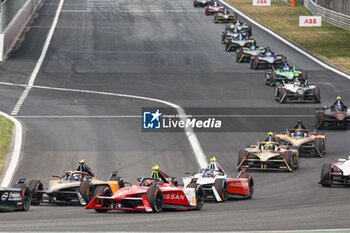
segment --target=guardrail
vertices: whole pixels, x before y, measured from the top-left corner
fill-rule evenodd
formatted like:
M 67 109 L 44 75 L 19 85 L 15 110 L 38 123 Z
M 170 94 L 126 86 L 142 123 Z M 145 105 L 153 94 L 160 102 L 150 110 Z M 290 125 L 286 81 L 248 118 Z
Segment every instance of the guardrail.
M 26 2 L 26 0 L 3 0 L 5 1 L 1 1 L 0 8 L 0 33 L 5 29 L 14 17 L 19 10 Z
M 2 61 L 12 49 L 16 43 L 18 38 L 21 34 L 28 23 L 32 17 L 34 13 L 40 4 L 42 0 L 25 0 L 24 4 L 18 9 L 16 8 L 20 5 L 15 4 L 11 5 L 10 3 L 18 0 L 9 0 L 2 2 L 1 7 L 4 7 L 3 3 L 8 2 L 5 8 L 1 8 L 1 21 L 2 25 L 1 27 L 2 31 L 0 31 L 0 61 Z M 6 8 L 6 14 L 4 12 Z M 19 0 L 17 1 L 23 1 Z
M 350 29 L 350 16 L 327 9 L 315 3 L 314 1 L 310 0 L 304 0 L 304 5 L 312 14 L 317 16 L 321 16 L 323 20 L 330 23 L 335 25 L 346 29 Z

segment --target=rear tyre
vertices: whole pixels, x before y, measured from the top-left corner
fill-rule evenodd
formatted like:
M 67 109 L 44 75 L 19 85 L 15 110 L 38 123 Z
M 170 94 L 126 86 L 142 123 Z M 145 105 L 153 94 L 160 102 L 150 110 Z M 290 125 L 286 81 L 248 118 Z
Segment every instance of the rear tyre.
M 293 154 L 291 151 L 288 151 L 285 155 L 285 159 L 288 165 L 292 172 L 294 169 Z
M 100 194 L 102 196 L 112 196 L 113 193 L 112 192 L 108 186 L 97 186 L 94 191 L 93 195 L 94 197 Z M 97 204 L 102 204 L 103 207 L 107 207 L 111 204 L 110 203 L 102 200 L 103 199 L 98 199 Z M 109 211 L 106 209 L 95 209 L 96 212 L 101 213 L 105 213 Z
M 29 186 L 25 185 L 23 189 L 22 187 L 22 208 L 21 210 L 25 211 L 29 210 L 29 209 L 31 205 L 31 198 L 32 196 L 31 191 Z
M 91 184 L 90 180 L 85 180 L 81 182 L 79 190 L 80 193 L 85 202 L 88 203 L 93 199 L 94 195 L 93 196 L 94 192 L 93 187 Z
M 31 191 L 31 204 L 34 205 L 40 205 L 41 200 L 42 202 L 43 194 L 43 182 L 40 180 L 31 180 L 28 185 L 30 187 Z
M 252 69 L 256 70 L 258 67 L 258 63 L 257 58 L 254 58 L 252 62 Z
M 146 195 L 147 199 L 153 211 L 153 212 L 158 213 L 162 211 L 163 207 L 163 194 L 161 190 L 157 187 L 151 187 L 147 190 Z
M 326 153 L 324 140 L 321 138 L 315 138 L 315 147 L 316 147 L 318 151 L 317 154 L 320 156 L 318 157 L 323 157 L 325 154 Z
M 243 178 L 247 178 L 248 180 L 249 190 L 249 194 L 248 198 L 251 199 L 253 195 L 254 191 L 254 182 L 252 176 L 249 174 L 245 173 L 243 176 Z
M 204 201 L 204 190 L 202 186 L 198 184 L 192 183 L 187 186 L 189 188 L 193 188 L 195 189 L 197 204 L 197 209 L 199 210 L 203 207 Z
M 320 89 L 319 88 L 315 88 L 314 93 L 314 102 L 316 103 L 320 103 L 321 102 L 321 98 Z
M 227 201 L 228 195 L 228 188 L 227 183 L 225 179 L 216 179 L 214 185 L 215 189 L 217 190 L 218 194 L 222 200 L 222 202 L 223 202 Z
M 321 181 L 323 180 L 325 182 L 331 182 L 332 180 L 330 173 L 331 171 L 331 166 L 333 165 L 329 164 L 325 164 L 322 166 L 321 173 Z M 322 183 L 320 184 L 324 187 L 329 187 L 332 185 L 330 184 Z
M 237 165 L 237 169 L 240 170 L 241 170 L 240 164 L 242 166 L 241 164 L 245 156 L 244 155 L 245 150 L 244 152 L 244 150 L 240 150 L 239 155 L 238 153 Z

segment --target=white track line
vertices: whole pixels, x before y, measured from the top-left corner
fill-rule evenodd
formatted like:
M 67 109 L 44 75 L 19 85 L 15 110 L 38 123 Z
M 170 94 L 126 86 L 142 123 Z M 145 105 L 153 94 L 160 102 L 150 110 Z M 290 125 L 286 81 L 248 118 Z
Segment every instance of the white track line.
M 64 1 L 65 0 L 60 0 L 53 22 L 49 31 L 43 48 L 40 56 L 32 73 L 29 80 L 27 87 L 23 92 L 10 115 L 17 115 L 23 103 L 27 97 L 34 83 L 38 73 L 41 67 L 46 55 L 51 41 L 56 27 L 57 25 L 60 14 Z
M 16 169 L 19 160 L 22 143 L 22 126 L 21 124 L 18 120 L 11 116 L 5 113 L 1 112 L 0 111 L 0 115 L 12 121 L 15 125 L 15 138 L 13 150 L 11 158 L 10 163 L 7 169 L 3 180 L 0 186 L 5 186 L 3 187 L 9 186 L 11 180 Z
M 227 7 L 231 9 L 247 19 L 254 24 L 259 27 L 263 30 L 275 37 L 286 44 L 294 49 L 307 57 L 317 63 L 323 67 L 336 73 L 348 79 L 350 79 L 350 75 L 346 74 L 346 73 L 334 68 L 307 52 L 298 47 L 297 47 L 293 44 L 276 33 L 269 29 L 264 26 L 251 18 L 250 17 L 231 5 L 225 1 L 223 0 L 218 0 Z

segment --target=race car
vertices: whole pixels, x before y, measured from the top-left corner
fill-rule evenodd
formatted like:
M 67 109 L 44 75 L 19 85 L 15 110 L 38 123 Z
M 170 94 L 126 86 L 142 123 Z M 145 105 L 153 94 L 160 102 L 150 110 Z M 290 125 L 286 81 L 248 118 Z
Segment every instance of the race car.
M 251 58 L 251 57 L 256 56 L 265 52 L 265 48 L 264 47 L 260 47 L 253 44 L 249 47 L 239 47 L 236 51 L 236 61 L 240 63 L 245 62 L 250 62 Z
M 218 202 L 223 202 L 230 198 L 235 198 L 239 197 L 248 198 L 252 198 L 254 190 L 254 184 L 252 176 L 246 173 L 245 174 L 245 169 L 241 170 L 241 171 L 236 178 L 229 177 L 218 163 L 215 157 L 210 159 L 210 163 L 207 168 L 191 173 L 186 173 L 191 175 L 191 176 L 183 178 L 184 186 L 186 186 L 191 183 L 199 184 L 203 187 L 205 195 L 205 200 L 214 200 Z
M 298 70 L 294 67 L 289 66 L 288 62 L 284 61 L 282 65 L 279 68 L 275 69 L 272 65 L 272 69 L 265 71 L 265 84 L 267 85 L 274 86 L 274 85 L 282 83 L 283 80 L 285 84 L 286 83 L 292 82 L 296 74 L 298 74 L 304 82 L 308 79 L 307 74 L 307 73 L 301 70 Z
M 338 159 L 338 163 L 328 164 L 324 164 L 321 171 L 321 179 L 319 183 L 320 184 L 325 187 L 328 187 L 332 185 L 350 185 L 350 157 L 349 155 L 348 159 Z
M 293 148 L 289 149 L 285 146 L 280 146 L 271 132 L 268 137 L 265 141 L 256 143 L 258 145 L 249 145 L 244 149 L 239 152 L 238 156 L 237 165 L 237 169 L 240 170 L 244 168 L 248 169 L 261 170 L 282 170 L 291 172 L 299 167 L 299 155 L 298 150 Z
M 223 12 L 218 12 L 214 14 L 214 23 L 228 23 L 230 22 L 235 23 L 237 21 L 237 17 L 235 13 L 231 12 L 230 12 L 225 8 Z
M 267 47 L 265 52 L 253 57 L 252 57 L 251 61 L 250 68 L 255 70 L 258 69 L 262 68 L 266 69 L 274 67 L 274 68 L 282 66 L 280 65 L 286 60 L 285 57 L 283 55 L 273 52 L 268 48 Z
M 38 205 L 48 199 L 48 202 L 53 204 L 56 203 L 65 203 L 72 204 L 77 202 L 81 205 L 85 205 L 92 200 L 94 191 L 97 187 L 104 186 L 110 188 L 114 193 L 120 188 L 124 187 L 125 183 L 122 178 L 117 176 L 118 171 L 111 173 L 110 177 L 105 181 L 95 179 L 85 172 L 77 171 L 65 171 L 63 176 L 53 175 L 54 180 L 50 180 L 48 189 L 44 191 L 44 186 L 42 180 L 30 180 L 29 185 L 32 191 L 32 205 Z
M 212 5 L 211 2 L 209 5 L 205 7 L 205 15 L 214 15 L 215 13 L 222 12 L 224 11 L 224 7 L 220 5 L 219 4 L 216 0 L 215 3 L 214 1 Z
M 208 6 L 211 2 L 212 4 L 212 0 L 194 0 L 193 5 L 195 7 L 203 7 Z
M 237 37 L 230 37 L 227 41 L 225 45 L 225 50 L 228 52 L 232 51 L 236 51 L 237 48 L 242 47 L 249 47 L 256 44 L 255 40 L 252 38 L 247 37 L 240 33 Z
M 8 187 L 0 187 L 0 209 L 4 209 L 21 210 L 25 211 L 29 210 L 29 209 L 31 205 L 31 191 L 28 185 L 25 184 L 25 179 L 19 179 L 13 186 L 12 188 Z
M 319 103 L 321 102 L 321 98 L 320 89 L 313 84 L 308 84 L 308 81 L 305 82 L 298 78 L 298 73 L 294 78 L 294 82 L 285 84 L 285 83 L 279 85 L 275 87 L 275 100 L 280 102 L 281 103 Z
M 236 17 L 237 20 L 236 23 L 231 23 L 227 25 L 226 24 L 225 30 L 230 31 L 234 31 L 232 30 L 236 29 L 240 32 L 245 33 L 249 36 L 252 36 L 252 30 L 251 25 L 250 25 L 246 23 L 243 23 Z
M 341 100 L 341 97 L 338 96 L 336 100 L 333 105 L 329 107 L 325 106 L 320 108 L 317 108 L 315 113 L 316 119 L 315 125 L 317 129 L 336 128 L 348 128 L 350 125 L 350 109 L 347 105 L 346 107 Z
M 225 29 L 224 32 L 222 32 L 221 38 L 222 44 L 226 44 L 226 43 L 231 37 L 235 38 L 239 36 L 239 34 L 242 34 L 242 36 L 247 37 L 249 37 L 247 32 L 239 30 L 237 29 L 239 28 L 234 28 L 233 30 L 229 30 Z
M 282 146 L 287 146 L 287 148 L 292 148 L 297 149 L 300 155 L 316 155 L 320 157 L 324 156 L 326 152 L 326 137 L 324 134 L 316 133 L 316 131 L 312 132 L 305 128 L 301 121 L 298 121 L 297 125 L 293 128 L 281 133 L 275 135 L 276 141 Z
M 185 210 L 194 209 L 198 210 L 202 208 L 204 201 L 204 191 L 201 185 L 195 183 L 191 183 L 184 187 L 177 186 L 172 182 L 170 177 L 160 170 L 156 164 L 150 177 L 138 178 L 138 183 L 130 187 L 123 188 L 114 193 L 108 188 L 101 186 L 101 188 L 96 189 L 95 197 L 86 207 L 86 209 L 93 209 L 99 213 L 104 213 L 110 210 L 123 210 L 140 211 L 153 212 L 157 213 L 162 211 L 164 209 Z

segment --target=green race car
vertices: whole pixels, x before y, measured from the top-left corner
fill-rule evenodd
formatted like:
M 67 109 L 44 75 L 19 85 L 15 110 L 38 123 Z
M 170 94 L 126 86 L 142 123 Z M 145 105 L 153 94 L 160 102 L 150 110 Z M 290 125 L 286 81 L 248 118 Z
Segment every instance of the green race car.
M 297 75 L 303 80 L 305 81 L 308 79 L 307 74 L 307 73 L 301 70 L 298 70 L 294 67 L 289 66 L 286 60 L 278 69 L 273 68 L 266 71 L 265 72 L 265 83 L 266 85 L 275 86 L 276 84 L 292 82 L 294 77 Z

